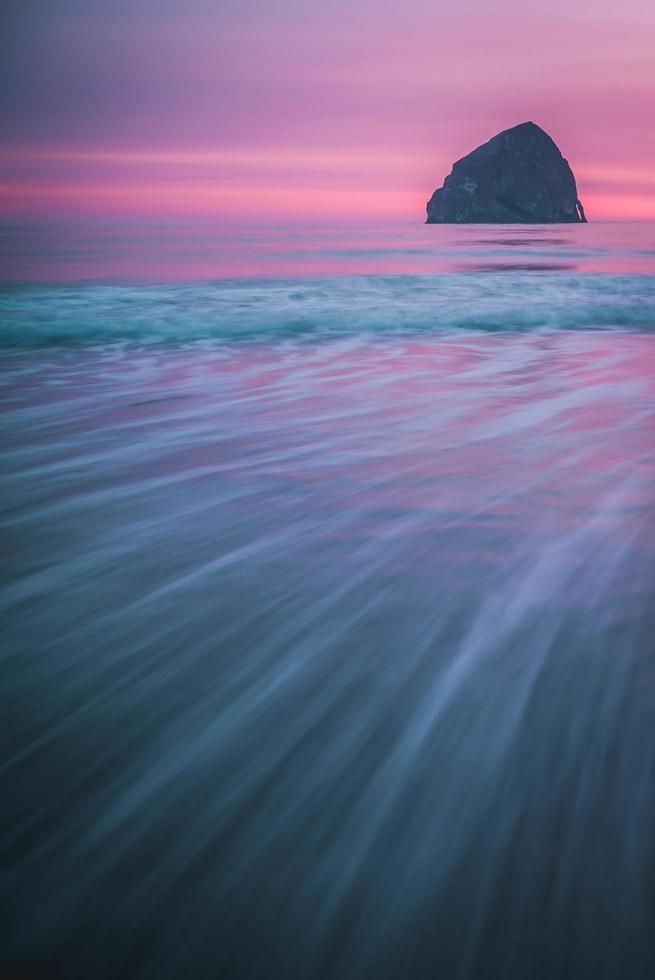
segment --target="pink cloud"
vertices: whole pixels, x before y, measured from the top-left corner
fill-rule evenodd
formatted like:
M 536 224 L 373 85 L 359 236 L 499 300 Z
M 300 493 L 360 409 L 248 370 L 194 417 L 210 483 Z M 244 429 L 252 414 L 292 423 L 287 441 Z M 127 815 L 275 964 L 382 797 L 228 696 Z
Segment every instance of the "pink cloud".
M 645 117 L 655 86 L 655 8 L 639 0 L 626 0 L 619 6 L 600 0 L 524 4 L 516 0 L 409 0 L 401 5 L 383 5 L 372 0 L 336 0 L 329 6 L 316 0 L 244 0 L 237 2 L 122 0 L 100 11 L 81 0 L 50 8 L 25 0 L 8 24 L 14 40 L 3 68 L 2 103 L 5 122 L 0 150 L 0 214 L 138 214 L 146 212 L 269 215 L 366 217 L 387 214 L 421 221 L 425 201 L 459 157 L 500 130 L 530 117 L 550 132 L 572 164 L 589 215 L 597 217 L 654 217 L 655 133 Z

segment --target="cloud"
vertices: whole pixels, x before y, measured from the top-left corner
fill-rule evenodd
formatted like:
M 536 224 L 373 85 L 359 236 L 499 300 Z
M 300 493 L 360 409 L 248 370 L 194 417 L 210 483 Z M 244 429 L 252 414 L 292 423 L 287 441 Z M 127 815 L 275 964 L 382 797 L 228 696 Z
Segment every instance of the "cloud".
M 410 199 L 427 197 L 456 159 L 500 129 L 532 117 L 553 134 L 584 184 L 584 171 L 655 170 L 655 138 L 644 118 L 655 83 L 655 11 L 634 0 L 615 5 L 604 0 L 521 4 L 518 0 L 410 0 L 399 6 L 374 0 L 210 0 L 115 0 L 109 5 L 80 0 L 5 0 L 2 13 L 5 42 L 0 68 L 2 172 L 14 182 L 18 148 L 28 180 L 84 184 L 100 179 L 160 181 L 163 166 L 176 184 L 212 174 L 217 186 L 280 187 L 285 183 L 300 194 L 323 185 L 332 192 L 341 189 L 349 202 L 355 192 L 404 190 Z M 42 156 L 41 167 L 27 152 L 30 148 Z

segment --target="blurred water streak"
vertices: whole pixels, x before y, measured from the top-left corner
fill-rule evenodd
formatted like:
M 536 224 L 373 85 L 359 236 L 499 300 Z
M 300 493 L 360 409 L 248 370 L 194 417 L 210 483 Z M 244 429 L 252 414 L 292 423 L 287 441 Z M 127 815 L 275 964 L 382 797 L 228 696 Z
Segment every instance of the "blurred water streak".
M 655 971 L 654 775 L 655 335 L 605 330 L 390 335 L 383 344 L 364 333 L 331 338 L 176 346 L 16 347 L 5 351 L 2 399 L 3 676 L 6 698 L 3 826 L 9 915 L 5 962 L 43 977 L 400 978 L 647 978 Z

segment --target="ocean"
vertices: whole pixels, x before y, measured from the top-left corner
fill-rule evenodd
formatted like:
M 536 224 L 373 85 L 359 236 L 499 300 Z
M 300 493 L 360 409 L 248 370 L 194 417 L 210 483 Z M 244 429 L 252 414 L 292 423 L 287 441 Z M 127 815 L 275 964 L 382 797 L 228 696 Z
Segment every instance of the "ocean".
M 3 741 L 4 972 L 14 978 L 280 980 L 648 980 L 655 975 L 655 293 L 655 225 L 590 222 L 565 226 L 338 226 L 328 228 L 7 226 L 0 229 L 1 476 Z

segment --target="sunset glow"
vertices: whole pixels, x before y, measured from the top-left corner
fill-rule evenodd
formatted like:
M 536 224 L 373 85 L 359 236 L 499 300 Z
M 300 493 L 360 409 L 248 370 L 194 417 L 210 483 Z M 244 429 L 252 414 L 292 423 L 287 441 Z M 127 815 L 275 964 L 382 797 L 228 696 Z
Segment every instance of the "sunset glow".
M 202 216 L 255 220 L 422 219 L 425 201 L 459 157 L 501 129 L 532 118 L 551 134 L 572 164 L 589 218 L 655 218 L 655 136 L 644 120 L 655 82 L 655 11 L 642 0 L 522 4 L 515 0 L 495 0 L 491 3 L 413 0 L 399 7 L 372 2 L 321 4 L 313 0 L 218 2 L 205 0 L 117 2 L 106 8 L 76 0 L 50 5 L 12 0 L 3 15 L 4 31 L 11 41 L 2 68 L 3 129 L 0 147 L 0 214 L 7 217 Z M 28 74 L 22 66 L 26 47 L 33 67 Z

